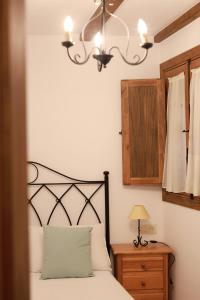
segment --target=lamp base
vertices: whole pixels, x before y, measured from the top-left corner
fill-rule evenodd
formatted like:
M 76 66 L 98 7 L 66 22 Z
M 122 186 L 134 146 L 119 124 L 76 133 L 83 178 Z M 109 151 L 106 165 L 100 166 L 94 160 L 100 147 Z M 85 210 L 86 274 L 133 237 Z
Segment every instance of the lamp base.
M 146 247 L 148 245 L 148 241 L 144 240 L 142 243 L 142 236 L 138 235 L 137 237 L 138 238 L 134 240 L 133 243 L 135 247 L 137 247 L 141 246 Z

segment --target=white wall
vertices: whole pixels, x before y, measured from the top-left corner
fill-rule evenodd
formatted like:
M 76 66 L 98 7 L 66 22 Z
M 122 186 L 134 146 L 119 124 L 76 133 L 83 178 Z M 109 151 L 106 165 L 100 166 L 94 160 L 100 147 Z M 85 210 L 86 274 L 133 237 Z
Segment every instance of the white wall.
M 133 204 L 138 203 L 144 203 L 151 215 L 151 222 L 158 225 L 158 234 L 154 236 L 145 236 L 146 238 L 163 239 L 163 215 L 164 217 L 164 240 L 172 246 L 175 251 L 176 259 L 174 278 L 174 285 L 173 300 L 199 300 L 200 296 L 200 257 L 198 249 L 200 248 L 199 220 L 199 212 L 194 210 L 167 203 L 162 203 L 160 188 L 156 187 L 133 186 L 127 187 L 122 185 L 121 136 L 117 135 L 121 127 L 120 90 L 120 80 L 125 79 L 158 77 L 159 71 L 159 63 L 164 61 L 199 44 L 200 36 L 200 20 L 198 19 L 160 44 L 161 49 L 154 47 L 149 57 L 145 63 L 137 67 L 130 67 L 121 62 L 117 55 L 103 73 L 98 73 L 93 60 L 85 66 L 79 67 L 72 64 L 68 61 L 63 49 L 60 45 L 61 37 L 45 36 L 29 36 L 27 42 L 27 71 L 28 121 L 27 125 L 28 137 L 28 155 L 29 159 L 38 161 L 64 172 L 72 176 L 91 179 L 101 177 L 102 170 L 110 170 L 111 231 L 111 238 L 113 242 L 130 242 L 134 236 L 133 229 L 127 217 Z
M 63 37 L 53 36 L 29 36 L 27 40 L 27 93 L 28 103 L 27 107 L 28 121 L 27 125 L 28 137 L 28 158 L 40 162 L 74 177 L 86 179 L 100 179 L 104 170 L 110 170 L 111 231 L 111 241 L 116 242 L 131 242 L 135 234 L 128 218 L 129 213 L 133 204 L 142 203 L 146 206 L 151 216 L 150 222 L 157 225 L 157 235 L 144 237 L 162 240 L 163 236 L 163 216 L 161 196 L 161 191 L 159 187 L 130 186 L 122 186 L 122 168 L 121 137 L 118 133 L 121 128 L 121 108 L 120 83 L 121 79 L 145 78 L 159 77 L 159 49 L 155 46 L 152 50 L 146 62 L 139 66 L 133 67 L 124 64 L 117 54 L 107 68 L 100 73 L 97 72 L 95 63 L 93 59 L 87 64 L 82 66 L 73 65 L 66 57 L 65 50 L 60 43 Z
M 200 216 L 199 211 L 194 210 L 167 203 L 164 203 L 164 231 L 165 241 L 171 245 L 174 250 L 176 257 L 176 262 L 174 270 L 174 282 L 175 286 L 173 294 L 173 300 L 184 300 L 188 299 L 195 300 L 200 300 L 200 255 L 199 251 L 200 247 L 200 235 L 199 231 L 200 227 Z M 195 46 L 200 44 L 200 19 L 198 19 L 161 43 L 161 62 L 162 62 Z

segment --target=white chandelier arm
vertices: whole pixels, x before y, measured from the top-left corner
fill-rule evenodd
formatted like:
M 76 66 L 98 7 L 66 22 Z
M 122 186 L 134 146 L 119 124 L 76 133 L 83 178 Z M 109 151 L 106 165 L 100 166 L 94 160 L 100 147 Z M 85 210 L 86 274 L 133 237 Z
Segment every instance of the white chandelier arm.
M 102 7 L 98 15 L 89 20 L 83 27 L 81 33 L 81 35 L 80 40 L 83 48 L 84 54 L 84 58 L 81 62 L 81 55 L 78 53 L 74 55 L 74 57 L 73 58 L 70 54 L 69 48 L 67 48 L 67 52 L 69 57 L 72 62 L 76 64 L 81 65 L 86 64 L 89 59 L 94 49 L 97 49 L 97 47 L 93 47 L 89 54 L 87 52 L 84 40 L 84 36 L 85 30 L 88 25 L 89 24 L 97 18 L 102 14 Z M 99 48 L 98 50 L 100 50 Z
M 148 49 L 145 49 L 145 53 L 143 57 L 141 59 L 139 55 L 134 55 L 133 60 L 136 60 L 135 62 L 133 61 L 132 62 L 126 59 L 126 58 L 122 53 L 119 48 L 120 47 L 114 46 L 113 47 L 109 49 L 109 53 L 110 55 L 113 49 L 119 50 L 118 51 L 120 55 L 126 64 L 127 63 L 129 65 L 138 65 L 142 63 L 147 57 L 148 53 Z
M 81 57 L 80 54 L 76 53 L 73 58 L 70 54 L 69 48 L 67 48 L 67 53 L 69 58 L 72 62 L 76 64 L 81 65 L 85 64 L 89 59 L 91 55 L 91 51 L 86 57 L 85 55 L 85 59 L 82 61 L 80 61 Z
M 112 17 L 118 20 L 124 27 L 126 32 L 127 40 L 126 53 L 126 57 L 128 56 L 128 52 L 130 41 L 130 32 L 128 27 L 126 23 L 121 18 L 114 14 L 110 13 L 107 9 L 106 7 L 106 13 Z
M 82 29 L 81 32 L 81 40 L 84 45 L 85 45 L 84 40 L 84 36 L 86 27 L 92 22 L 96 19 L 101 16 L 102 12 L 102 6 L 101 9 L 99 13 L 100 14 L 98 14 L 92 18 L 86 23 L 85 24 Z
M 100 53 L 100 49 L 97 47 L 93 47 L 89 53 L 90 54 L 86 54 L 85 57 L 86 58 L 82 61 L 80 61 L 81 57 L 80 54 L 76 53 L 78 54 L 76 54 L 72 57 L 69 50 L 72 47 L 67 47 L 67 53 L 70 60 L 74 63 L 79 65 L 83 65 L 83 64 L 87 63 L 91 56 L 91 55 L 96 48 Z

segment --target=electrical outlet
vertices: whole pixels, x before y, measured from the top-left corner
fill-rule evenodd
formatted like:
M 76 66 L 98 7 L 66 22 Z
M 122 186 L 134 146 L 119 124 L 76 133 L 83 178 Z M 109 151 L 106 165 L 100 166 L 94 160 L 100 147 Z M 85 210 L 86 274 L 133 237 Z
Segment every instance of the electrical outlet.
M 157 225 L 155 224 L 141 224 L 141 233 L 144 234 L 156 234 L 157 232 Z

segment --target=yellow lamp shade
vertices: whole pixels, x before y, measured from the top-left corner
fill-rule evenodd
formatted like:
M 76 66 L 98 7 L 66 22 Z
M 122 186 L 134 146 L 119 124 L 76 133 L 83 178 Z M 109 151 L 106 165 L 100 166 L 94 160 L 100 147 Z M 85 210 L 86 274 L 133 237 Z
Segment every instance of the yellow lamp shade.
M 131 219 L 146 219 L 150 218 L 150 217 L 147 211 L 143 205 L 135 205 L 132 209 L 130 214 L 129 217 Z

